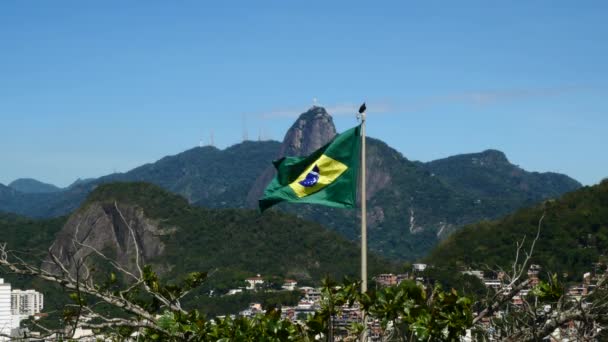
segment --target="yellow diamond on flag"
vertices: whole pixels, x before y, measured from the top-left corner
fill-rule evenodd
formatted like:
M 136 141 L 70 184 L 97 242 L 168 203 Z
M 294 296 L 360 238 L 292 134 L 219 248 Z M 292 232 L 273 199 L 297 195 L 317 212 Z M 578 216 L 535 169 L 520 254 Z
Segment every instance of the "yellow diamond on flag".
M 315 162 L 311 163 L 309 167 L 293 182 L 289 184 L 289 186 L 299 198 L 307 196 L 320 190 L 327 186 L 337 179 L 348 167 L 344 164 L 325 155 L 321 155 Z

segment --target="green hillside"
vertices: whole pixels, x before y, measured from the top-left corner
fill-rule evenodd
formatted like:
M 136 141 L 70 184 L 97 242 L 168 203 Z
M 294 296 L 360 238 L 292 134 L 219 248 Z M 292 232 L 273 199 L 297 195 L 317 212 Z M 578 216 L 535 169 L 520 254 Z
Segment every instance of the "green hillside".
M 169 280 L 179 279 L 191 271 L 207 271 L 211 273 L 208 282 L 191 297 L 187 304 L 191 306 L 207 305 L 209 314 L 227 313 L 229 308 L 240 306 L 251 297 L 270 303 L 287 298 L 291 302 L 297 297 L 282 293 L 272 296 L 237 296 L 230 300 L 220 298 L 199 300 L 211 289 L 221 293 L 229 288 L 241 285 L 245 278 L 259 273 L 277 282 L 287 277 L 296 279 L 302 284 L 317 284 L 325 275 L 340 280 L 343 276 L 358 277 L 360 268 L 359 246 L 317 224 L 302 220 L 285 213 L 269 212 L 262 215 L 253 210 L 239 209 L 208 209 L 192 206 L 182 197 L 168 192 L 154 185 L 146 183 L 119 183 L 101 185 L 93 191 L 82 206 L 73 215 L 86 214 L 91 207 L 100 205 L 110 209 L 116 201 L 121 208 L 136 207 L 142 210 L 147 223 L 160 225 L 172 231 L 170 235 L 162 236 L 164 251 L 160 255 L 145 261 L 159 271 L 162 278 Z M 47 220 L 33 220 L 10 214 L 1 214 L 0 221 L 1 241 L 7 242 L 12 249 L 22 251 L 35 251 L 28 260 L 40 262 L 50 245 L 62 243 L 54 240 L 70 225 L 66 217 Z M 59 309 L 65 299 L 58 287 L 36 280 L 10 276 L 0 274 L 15 286 L 26 288 L 35 287 L 57 299 L 49 300 L 49 307 Z M 395 265 L 372 254 L 368 257 L 370 274 L 396 270 Z M 103 249 L 106 254 L 115 256 L 122 251 Z M 84 220 L 78 229 L 85 231 L 89 222 Z M 102 273 L 109 268 L 97 265 L 93 268 Z M 127 220 L 133 222 L 134 218 L 124 211 Z M 112 230 L 119 229 L 114 226 L 102 228 Z
M 94 203 L 111 203 L 115 201 L 123 205 L 135 205 L 143 209 L 145 217 L 160 222 L 163 227 L 173 228 L 175 232 L 161 238 L 167 247 L 161 256 L 150 261 L 163 269 L 170 269 L 166 276 L 179 276 L 191 271 L 204 271 L 217 269 L 216 277 L 227 277 L 222 274 L 245 275 L 261 274 L 295 278 L 301 280 L 317 281 L 326 275 L 338 278 L 346 275 L 357 276 L 359 269 L 359 248 L 353 243 L 317 224 L 298 219 L 289 214 L 270 212 L 260 215 L 257 211 L 242 209 L 208 209 L 189 205 L 185 199 L 147 183 L 114 183 L 98 187 L 88 198 L 80 211 L 86 211 L 88 206 Z M 391 268 L 384 260 L 372 255 L 369 261 L 371 271 L 377 272 Z
M 501 152 L 491 150 L 475 154 L 454 156 L 446 159 L 427 163 L 414 162 L 409 160 L 400 153 L 378 139 L 368 138 L 368 193 L 373 193 L 368 200 L 369 247 L 381 255 L 392 258 L 411 260 L 424 257 L 441 239 L 462 226 L 483 220 L 498 218 L 519 209 L 579 188 L 580 184 L 567 176 L 555 174 L 527 172 L 510 163 Z M 358 212 L 321 207 L 284 204 L 278 208 L 325 225 L 353 240 L 359 239 Z M 482 163 L 471 164 L 472 157 L 478 158 Z
M 63 217 L 45 220 L 37 220 L 24 217 L 10 213 L 0 213 L 0 242 L 5 242 L 15 250 L 31 253 L 37 255 L 44 255 L 55 237 L 55 235 L 62 227 L 67 218 Z
M 549 172 L 542 173 L 526 171 L 516 165 L 511 164 L 503 152 L 495 150 L 487 150 L 479 153 L 463 154 L 437 160 L 422 164 L 423 168 L 442 180 L 451 188 L 464 196 L 472 198 L 481 206 L 485 206 L 490 217 L 495 217 L 512 212 L 517 209 L 535 204 L 544 199 L 558 197 L 567 192 L 575 190 L 581 187 L 580 183 L 565 175 Z
M 6 243 L 10 250 L 17 251 L 19 256 L 24 260 L 33 264 L 38 264 L 47 255 L 47 251 L 55 236 L 59 232 L 66 221 L 66 217 L 62 217 L 44 220 L 36 220 L 27 218 L 13 214 L 0 213 L 0 243 Z M 59 286 L 55 286 L 41 280 L 26 278 L 7 273 L 0 267 L 0 278 L 4 278 L 6 282 L 10 283 L 13 288 L 25 289 L 34 288 L 41 290 L 45 293 L 45 306 L 48 311 L 57 310 L 61 311 L 66 298 Z
M 430 255 L 427 259 L 429 263 L 441 266 L 485 265 L 506 267 L 515 259 L 516 241 L 521 241 L 525 235 L 527 248 L 536 233 L 539 220 L 546 209 L 546 215 L 542 224 L 542 229 L 534 253 L 532 262 L 542 265 L 546 271 L 568 273 L 570 278 L 576 279 L 591 269 L 592 264 L 605 257 L 608 250 L 608 180 L 604 180 L 601 184 L 584 188 L 567 194 L 556 200 L 548 201 L 530 208 L 520 210 L 498 221 L 487 221 L 467 226 L 444 240 Z

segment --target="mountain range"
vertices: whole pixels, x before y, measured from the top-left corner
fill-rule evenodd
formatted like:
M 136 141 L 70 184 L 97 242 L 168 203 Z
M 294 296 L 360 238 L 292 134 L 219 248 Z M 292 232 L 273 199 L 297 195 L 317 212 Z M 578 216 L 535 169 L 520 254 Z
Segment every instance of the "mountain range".
M 501 217 L 519 209 L 579 188 L 581 184 L 569 177 L 561 174 L 528 172 L 510 163 L 502 152 L 494 150 L 459 155 L 426 163 L 411 161 L 379 139 L 368 138 L 368 159 L 367 187 L 369 238 L 370 248 L 390 258 L 415 259 L 425 255 L 439 240 L 458 228 L 469 223 Z M 332 118 L 323 107 L 313 107 L 298 118 L 286 134 L 282 143 L 271 141 L 246 141 L 222 150 L 210 146 L 194 148 L 173 156 L 166 157 L 154 163 L 143 165 L 125 173 L 117 173 L 80 183 L 58 191 L 46 192 L 30 192 L 0 185 L 0 210 L 38 218 L 58 217 L 74 211 L 84 202 L 88 194 L 100 185 L 120 181 L 142 181 L 152 183 L 181 196 L 193 205 L 210 208 L 254 208 L 267 182 L 275 175 L 270 161 L 285 155 L 307 155 L 330 141 L 337 134 Z M 285 205 L 278 206 L 278 210 L 289 212 L 299 217 L 318 222 L 354 241 L 359 239 L 358 212 L 306 205 Z

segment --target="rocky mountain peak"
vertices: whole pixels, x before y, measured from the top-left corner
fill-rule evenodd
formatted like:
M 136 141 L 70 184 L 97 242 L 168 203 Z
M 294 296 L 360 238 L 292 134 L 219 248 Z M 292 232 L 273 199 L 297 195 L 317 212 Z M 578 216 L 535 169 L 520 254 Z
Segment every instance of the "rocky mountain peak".
M 510 163 L 505 154 L 501 151 L 493 149 L 488 149 L 478 154 L 477 158 L 481 159 L 487 163 L 494 164 L 510 164 Z
M 481 152 L 474 153 L 460 154 L 428 162 L 426 166 L 430 168 L 432 172 L 441 173 L 438 169 L 444 169 L 448 170 L 454 168 L 463 168 L 461 167 L 472 165 L 476 167 L 487 168 L 493 169 L 494 168 L 501 168 L 510 169 L 515 166 L 510 163 L 505 154 L 501 151 L 493 149 L 488 149 Z
M 300 156 L 309 154 L 326 144 L 336 135 L 336 129 L 331 116 L 323 107 L 313 106 L 307 111 L 301 114 L 288 131 L 285 136 L 279 153 L 279 157 L 286 156 Z
M 8 185 L 8 187 L 12 188 L 22 193 L 43 193 L 56 192 L 61 190 L 60 188 L 54 185 L 41 182 L 35 179 L 29 178 L 22 178 L 15 180 Z
M 134 273 L 137 269 L 135 262 L 139 257 L 140 264 L 145 264 L 148 260 L 163 254 L 164 246 L 159 236 L 173 233 L 172 229 L 161 229 L 159 223 L 146 217 L 142 209 L 137 206 L 110 202 L 104 203 L 95 201 L 86 205 L 84 210 L 80 210 L 71 215 L 63 228 L 58 234 L 50 251 L 71 273 L 76 274 L 77 267 L 72 260 L 85 259 L 96 251 L 103 251 L 112 255 L 117 263 Z M 52 273 L 61 271 L 49 258 L 43 268 Z
M 288 156 L 303 156 L 308 155 L 331 141 L 337 133 L 332 117 L 323 107 L 313 106 L 307 111 L 301 114 L 287 132 L 284 138 L 280 149 L 277 158 Z M 257 206 L 257 201 L 262 195 L 265 188 L 275 175 L 275 168 L 270 164 L 257 179 L 247 195 L 247 202 L 248 206 L 253 207 Z

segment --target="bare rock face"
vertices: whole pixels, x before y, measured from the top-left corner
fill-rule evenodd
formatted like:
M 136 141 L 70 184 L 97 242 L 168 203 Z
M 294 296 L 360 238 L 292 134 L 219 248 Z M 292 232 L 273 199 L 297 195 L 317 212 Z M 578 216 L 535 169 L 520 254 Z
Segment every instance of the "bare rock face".
M 306 112 L 300 115 L 300 116 L 287 132 L 285 136 L 279 153 L 279 157 L 288 156 L 303 156 L 308 155 L 326 144 L 333 139 L 336 134 L 336 130 L 332 118 L 326 110 L 322 107 L 314 106 Z
M 306 112 L 301 114 L 285 135 L 277 159 L 286 156 L 306 156 L 330 142 L 336 136 L 336 130 L 332 118 L 329 114 L 323 107 L 314 106 Z M 275 175 L 275 168 L 271 165 L 259 176 L 249 192 L 247 198 L 247 202 L 248 206 L 255 207 L 265 188 Z
M 366 172 L 366 199 L 369 200 L 373 198 L 376 193 L 382 190 L 390 184 L 391 180 L 391 175 L 388 169 L 390 168 L 391 160 L 384 156 L 378 151 L 378 147 L 373 144 L 368 143 L 366 153 L 366 168 L 369 172 Z M 358 191 L 360 191 L 360 184 L 358 184 Z M 357 199 L 358 203 L 360 202 L 359 196 Z M 365 140 L 369 142 L 370 138 Z
M 173 233 L 174 229 L 161 229 L 158 223 L 145 217 L 143 210 L 137 206 L 112 203 L 93 203 L 84 210 L 73 214 L 58 235 L 50 251 L 73 275 L 78 272 L 75 260 L 92 260 L 102 258 L 97 252 L 101 253 L 114 260 L 122 267 L 131 272 L 137 272 L 137 259 L 140 265 L 146 264 L 147 260 L 161 255 L 164 250 L 164 245 L 160 240 L 159 236 Z M 61 271 L 49 258 L 42 268 L 53 273 Z M 86 275 L 86 270 L 80 269 L 81 275 Z

